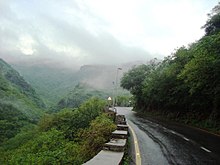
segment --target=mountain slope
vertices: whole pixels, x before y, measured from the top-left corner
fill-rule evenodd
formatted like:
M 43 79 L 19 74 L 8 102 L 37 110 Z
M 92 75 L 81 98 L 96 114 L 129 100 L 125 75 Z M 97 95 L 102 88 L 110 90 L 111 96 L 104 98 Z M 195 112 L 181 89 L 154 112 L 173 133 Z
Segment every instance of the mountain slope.
M 45 104 L 39 98 L 32 87 L 20 76 L 18 72 L 11 67 L 11 66 L 1 59 L 0 60 L 0 139 L 0 143 L 6 139 L 13 137 L 21 128 L 29 123 L 35 123 L 41 117 L 44 112 L 42 109 L 45 108 Z
M 84 102 L 92 97 L 95 97 L 105 99 L 108 97 L 108 94 L 102 91 L 98 90 L 97 90 L 85 84 L 77 84 L 74 89 L 65 97 L 59 101 L 56 108 L 57 110 L 65 108 L 77 108 Z
M 30 83 L 40 97 L 44 99 L 45 103 L 49 106 L 52 106 L 65 96 L 69 91 L 71 89 L 76 85 L 78 81 L 75 77 L 75 71 L 71 69 L 65 68 L 60 68 L 55 65 L 51 66 L 44 64 L 36 63 L 38 64 L 32 64 L 31 62 L 28 64 L 24 63 L 20 63 L 12 64 L 13 67 L 20 72 L 25 79 L 26 80 Z
M 13 62 L 12 66 L 18 70 L 22 75 L 32 86 L 36 91 L 44 100 L 47 106 L 53 106 L 57 104 L 60 100 L 68 95 L 70 91 L 72 91 L 76 85 L 80 83 L 87 84 L 91 87 L 95 89 L 107 92 L 111 95 L 113 91 L 116 87 L 114 82 L 116 81 L 117 72 L 118 66 L 114 65 L 84 65 L 80 67 L 77 71 L 73 64 L 73 68 L 67 67 L 63 64 L 49 63 L 45 63 L 44 61 L 40 61 L 36 62 L 31 60 L 27 62 Z M 120 66 L 123 70 L 118 71 L 118 85 L 117 83 L 118 90 L 123 92 L 121 88 L 119 88 L 120 80 L 124 72 L 128 71 L 130 69 L 135 65 L 139 65 L 143 63 L 142 61 L 130 62 L 132 63 L 121 64 Z

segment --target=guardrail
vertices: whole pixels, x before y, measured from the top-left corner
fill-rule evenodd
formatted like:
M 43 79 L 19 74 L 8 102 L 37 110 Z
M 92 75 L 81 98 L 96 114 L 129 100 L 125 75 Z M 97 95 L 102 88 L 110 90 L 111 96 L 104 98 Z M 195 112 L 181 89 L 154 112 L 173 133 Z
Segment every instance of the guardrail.
M 94 157 L 90 160 L 87 162 L 83 164 L 86 165 L 117 165 L 121 164 L 123 158 L 126 145 L 128 136 L 128 126 L 124 115 L 116 115 L 116 120 L 117 128 L 118 129 L 113 132 L 112 131 L 112 136 L 110 141 L 104 145 L 102 150 Z

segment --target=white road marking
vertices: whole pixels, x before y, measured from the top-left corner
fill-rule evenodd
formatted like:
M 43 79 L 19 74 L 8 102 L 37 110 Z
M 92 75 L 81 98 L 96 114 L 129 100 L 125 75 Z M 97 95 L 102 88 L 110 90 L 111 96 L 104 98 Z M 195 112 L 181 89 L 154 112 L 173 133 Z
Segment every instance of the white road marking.
M 177 133 L 171 130 L 171 133 L 176 134 L 177 134 Z
M 211 151 L 207 149 L 204 147 L 199 147 L 205 151 L 210 153 Z
M 171 130 L 170 132 L 183 138 L 184 140 L 189 141 L 191 140 L 182 135 Z M 209 153 L 212 152 L 206 148 L 201 146 L 200 148 L 205 151 Z
M 183 139 L 187 141 L 191 141 L 189 139 L 183 136 Z
M 191 140 L 182 135 L 172 130 L 170 131 L 171 133 L 183 138 L 184 140 L 189 141 Z

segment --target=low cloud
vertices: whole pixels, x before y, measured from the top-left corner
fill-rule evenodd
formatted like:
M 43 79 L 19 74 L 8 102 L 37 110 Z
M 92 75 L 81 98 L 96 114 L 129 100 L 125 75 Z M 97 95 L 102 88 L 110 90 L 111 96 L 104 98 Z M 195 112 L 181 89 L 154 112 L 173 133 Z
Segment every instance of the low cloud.
M 10 0 L 0 2 L 0 57 L 4 58 L 9 61 L 20 61 L 25 60 L 40 61 L 38 60 L 46 61 L 51 60 L 65 65 L 74 66 L 78 66 L 86 64 L 114 64 L 140 60 L 146 61 L 155 57 L 162 58 L 177 47 L 192 41 L 192 35 L 196 39 L 203 34 L 200 29 L 206 19 L 204 16 L 208 12 L 204 6 L 211 6 L 215 2 L 210 3 L 203 1 L 195 0 L 194 2 L 181 0 L 180 2 L 172 0 L 169 3 L 163 1 L 156 2 L 152 0 L 136 2 L 132 0 L 128 2 L 123 0 L 118 5 L 118 1 L 101 2 L 97 0 L 83 0 L 61 1 L 57 0 L 51 1 L 44 1 L 32 0 L 33 1 L 22 0 L 16 1 Z M 189 10 L 190 14 L 178 13 L 182 6 L 186 6 Z M 188 32 L 193 29 L 192 34 L 196 33 L 195 37 Z M 202 12 L 203 12 L 201 19 L 198 19 Z M 176 19 L 180 14 L 181 18 Z M 162 5 L 166 3 L 166 8 Z M 192 27 L 192 22 L 196 24 Z M 174 12 L 178 14 L 173 15 Z M 177 24 L 174 23 L 178 20 Z
M 54 61 L 59 61 L 66 65 L 75 65 L 79 66 L 85 64 L 100 64 L 104 63 L 113 64 L 131 61 L 137 59 L 146 60 L 152 57 L 147 52 L 140 48 L 128 46 L 122 43 L 109 33 L 101 30 L 97 33 L 91 28 L 85 25 L 86 19 L 91 21 L 90 18 L 93 19 L 93 22 L 98 23 L 97 28 L 105 22 L 100 22 L 98 17 L 96 18 L 89 15 L 89 11 L 85 12 L 77 1 L 74 1 L 70 4 L 60 2 L 61 6 L 60 7 L 58 1 L 53 4 L 49 2 L 44 3 L 35 1 L 33 3 L 23 0 L 18 3 L 10 1 L 3 3 L 5 9 L 7 8 L 11 10 L 3 10 L 0 17 L 0 33 L 1 37 L 0 42 L 1 45 L 0 56 L 5 57 L 10 61 L 17 61 L 15 58 L 22 60 L 28 58 L 24 55 L 34 56 L 28 59 L 50 59 Z M 67 5 L 71 5 L 71 10 Z

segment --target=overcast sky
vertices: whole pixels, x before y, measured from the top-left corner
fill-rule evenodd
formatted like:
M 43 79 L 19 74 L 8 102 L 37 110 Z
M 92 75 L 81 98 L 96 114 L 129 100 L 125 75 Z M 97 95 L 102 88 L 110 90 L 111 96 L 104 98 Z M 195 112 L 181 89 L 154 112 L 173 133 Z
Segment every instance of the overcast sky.
M 32 58 L 61 60 L 65 62 L 78 65 L 98 63 L 116 63 L 129 62 L 135 60 L 147 60 L 155 57 L 162 58 L 172 53 L 177 48 L 183 45 L 187 45 L 202 37 L 205 31 L 200 28 L 205 24 L 207 18 L 207 14 L 218 2 L 218 0 L 0 0 L 0 57 L 8 60 L 28 58 Z

